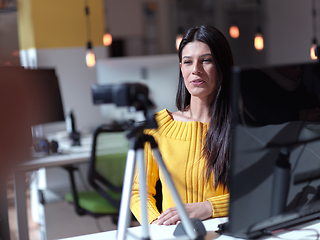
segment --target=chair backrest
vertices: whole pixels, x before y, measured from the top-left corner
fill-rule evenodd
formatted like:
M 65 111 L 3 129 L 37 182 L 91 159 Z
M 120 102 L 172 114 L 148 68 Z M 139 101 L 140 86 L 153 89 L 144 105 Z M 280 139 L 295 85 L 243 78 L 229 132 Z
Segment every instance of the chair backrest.
M 94 131 L 93 136 L 92 148 L 91 157 L 89 165 L 88 180 L 91 186 L 112 203 L 110 196 L 106 196 L 106 190 L 110 190 L 114 192 L 121 192 L 125 168 L 126 162 L 126 158 L 129 145 L 129 142 L 125 135 L 124 129 L 117 125 L 101 125 Z M 115 206 L 115 203 L 118 207 L 118 202 L 113 202 Z

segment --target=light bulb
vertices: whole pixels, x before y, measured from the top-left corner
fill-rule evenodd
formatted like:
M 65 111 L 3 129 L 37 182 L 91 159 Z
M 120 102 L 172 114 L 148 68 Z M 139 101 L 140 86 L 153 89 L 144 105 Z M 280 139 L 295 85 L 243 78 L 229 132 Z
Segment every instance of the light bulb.
M 95 66 L 96 61 L 95 60 L 95 56 L 92 50 L 93 49 L 87 49 L 86 56 L 86 64 L 88 67 L 92 67 Z
M 310 56 L 312 60 L 316 60 L 317 58 L 316 51 L 317 45 L 314 43 L 313 43 L 310 49 Z
M 262 34 L 259 32 L 257 32 L 255 37 L 254 40 L 254 45 L 257 50 L 260 51 L 264 48 L 264 42 Z
M 109 33 L 105 33 L 103 37 L 103 42 L 105 46 L 110 46 L 112 43 L 112 35 Z
M 89 67 L 91 67 L 95 66 L 96 61 L 95 60 L 95 56 L 92 50 L 92 46 L 90 41 L 89 40 L 87 44 L 86 59 L 86 65 Z
M 177 33 L 176 40 L 176 48 L 178 51 L 180 43 L 181 42 L 183 38 L 183 34 L 179 33 L 178 35 Z
M 229 33 L 232 38 L 238 38 L 239 36 L 240 35 L 238 26 L 234 25 L 231 25 L 229 29 Z

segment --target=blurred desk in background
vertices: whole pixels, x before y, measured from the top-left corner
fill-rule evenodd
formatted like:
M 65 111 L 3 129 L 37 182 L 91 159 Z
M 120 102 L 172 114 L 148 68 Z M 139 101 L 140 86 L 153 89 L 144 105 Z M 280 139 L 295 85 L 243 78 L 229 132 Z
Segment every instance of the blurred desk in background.
M 26 206 L 26 190 L 27 192 L 26 173 L 29 172 L 36 171 L 43 168 L 48 168 L 57 167 L 79 163 L 83 163 L 88 162 L 91 154 L 92 137 L 90 133 L 81 137 L 81 146 L 71 146 L 68 137 L 61 137 L 51 136 L 47 139 L 51 141 L 50 137 L 53 137 L 59 144 L 59 153 L 49 154 L 44 154 L 40 153 L 35 155 L 32 160 L 19 165 L 14 170 L 15 192 L 15 203 L 17 215 L 18 235 L 20 240 L 28 240 L 28 224 Z M 39 217 L 42 233 L 42 239 L 46 239 L 45 232 L 45 223 L 44 210 L 42 204 L 39 204 L 37 186 L 34 186 L 33 190 L 36 197 L 36 203 L 37 207 L 33 209 Z

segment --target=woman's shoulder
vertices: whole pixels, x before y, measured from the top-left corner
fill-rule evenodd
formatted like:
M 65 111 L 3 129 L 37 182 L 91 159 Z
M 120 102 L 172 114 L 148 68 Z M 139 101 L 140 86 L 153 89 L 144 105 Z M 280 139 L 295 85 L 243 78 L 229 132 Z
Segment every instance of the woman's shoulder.
M 155 114 L 155 118 L 158 125 L 158 129 L 150 129 L 146 130 L 146 133 L 155 136 L 166 136 L 172 138 L 176 138 L 176 135 L 181 131 L 179 130 L 181 127 L 179 123 L 181 122 L 174 121 L 172 117 L 172 113 L 167 109 L 163 109 Z
M 170 117 L 172 120 L 171 115 L 172 113 L 167 109 L 163 109 L 159 111 L 155 114 L 156 119 L 161 118 L 166 118 Z
M 155 137 L 162 137 L 169 138 L 173 139 L 186 140 L 190 139 L 192 132 L 196 131 L 200 131 L 204 134 L 207 132 L 208 128 L 208 124 L 204 124 L 199 122 L 182 121 L 175 118 L 175 113 L 179 113 L 177 112 L 173 113 L 166 109 L 163 109 L 155 114 L 155 118 L 159 128 L 150 130 L 147 133 L 154 136 Z M 198 126 L 201 125 L 202 127 Z
M 160 111 L 155 114 L 155 118 L 158 125 L 158 129 L 165 125 L 169 125 L 167 124 L 173 123 L 173 119 L 170 111 L 166 109 L 164 109 Z

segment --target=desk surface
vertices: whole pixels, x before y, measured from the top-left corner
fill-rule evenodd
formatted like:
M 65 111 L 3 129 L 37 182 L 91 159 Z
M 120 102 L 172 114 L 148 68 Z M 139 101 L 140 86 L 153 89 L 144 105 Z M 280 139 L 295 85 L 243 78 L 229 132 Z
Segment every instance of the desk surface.
M 32 158 L 32 160 L 23 163 L 16 167 L 14 171 L 31 171 L 36 170 L 40 168 L 46 168 L 59 166 L 68 165 L 76 163 L 88 162 L 91 154 L 92 142 L 92 134 L 86 134 L 81 137 L 81 146 L 70 146 L 70 140 L 67 136 L 61 137 L 49 137 L 48 140 L 54 139 L 58 140 L 59 146 L 59 153 L 52 154 L 48 155 L 49 154 L 40 153 Z M 121 152 L 123 152 L 124 146 L 124 141 L 111 141 L 105 149 L 106 153 L 111 154 Z
M 279 239 L 291 240 L 295 239 L 314 240 L 318 239 L 317 232 L 320 233 L 320 220 L 318 220 L 302 226 L 300 227 L 303 228 L 299 230 L 293 231 L 289 231 L 280 235 L 271 237 L 265 237 L 262 239 Z M 225 235 L 221 235 L 215 232 L 217 229 L 218 224 L 226 222 L 229 219 L 225 218 L 219 218 L 202 221 L 207 231 L 207 236 L 206 234 L 205 240 L 212 240 L 216 239 L 223 240 L 232 240 L 236 239 L 239 240 L 241 239 L 230 236 Z M 173 234 L 176 227 L 175 225 L 170 226 L 158 225 L 149 225 L 150 238 L 153 240 L 159 239 L 163 240 L 176 239 L 188 239 L 184 237 L 174 238 Z M 116 236 L 117 230 L 111 231 L 86 235 L 76 237 L 61 239 L 59 240 L 116 240 Z M 127 240 L 138 240 L 141 232 L 141 226 L 128 228 Z M 294 228 L 298 229 L 298 227 Z
M 43 153 L 37 153 L 32 159 L 17 166 L 14 170 L 17 171 L 32 171 L 41 168 L 53 167 L 58 166 L 71 164 L 76 163 L 87 162 L 90 157 L 92 144 L 92 135 L 86 135 L 81 137 L 81 146 L 70 146 L 71 140 L 67 137 L 61 137 L 57 138 L 53 137 L 47 139 L 49 140 L 54 139 L 58 140 L 59 147 L 58 149 L 59 153 L 50 154 L 50 155 Z

